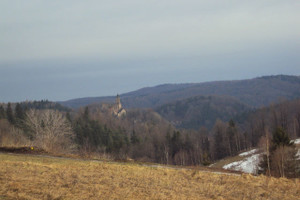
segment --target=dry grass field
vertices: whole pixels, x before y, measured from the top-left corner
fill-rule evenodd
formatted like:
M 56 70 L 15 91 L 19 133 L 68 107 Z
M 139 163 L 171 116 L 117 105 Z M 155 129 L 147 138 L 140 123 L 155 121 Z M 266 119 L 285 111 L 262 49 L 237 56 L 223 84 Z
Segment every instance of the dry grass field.
M 230 163 L 243 160 L 244 158 L 245 157 L 235 156 L 233 157 L 231 157 L 225 158 L 221 160 L 220 160 L 212 165 L 212 167 L 217 168 L 218 170 L 218 168 L 222 169 L 223 166 Z
M 25 155 L 0 154 L 0 199 L 271 199 L 286 200 L 299 199 L 300 195 L 300 187 L 299 178 L 294 180 L 270 178 L 263 176 L 256 177 L 249 175 L 234 175 L 218 174 L 210 172 L 203 172 L 196 170 L 178 169 L 142 166 L 138 164 L 130 163 L 120 163 L 100 162 L 57 158 L 41 157 Z

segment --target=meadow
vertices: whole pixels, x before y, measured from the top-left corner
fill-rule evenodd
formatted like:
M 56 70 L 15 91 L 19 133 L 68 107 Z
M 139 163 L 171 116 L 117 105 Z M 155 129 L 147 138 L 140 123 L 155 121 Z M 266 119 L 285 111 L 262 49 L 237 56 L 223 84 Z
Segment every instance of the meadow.
M 119 163 L 115 162 L 60 158 L 46 157 L 30 155 L 6 154 L 0 153 L 0 199 L 111 199 L 276 199 L 280 200 L 285 199 L 291 200 L 300 198 L 300 183 L 299 179 L 272 178 L 264 176 L 254 176 L 247 174 L 225 174 L 214 172 L 205 172 L 198 169 L 185 169 L 165 167 L 146 166 L 136 163 Z

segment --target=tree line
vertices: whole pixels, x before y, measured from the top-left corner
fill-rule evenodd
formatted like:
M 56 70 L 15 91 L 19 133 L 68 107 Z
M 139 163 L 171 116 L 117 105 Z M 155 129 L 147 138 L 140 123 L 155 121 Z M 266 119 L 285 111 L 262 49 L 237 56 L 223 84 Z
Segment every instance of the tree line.
M 294 177 L 299 175 L 299 164 L 296 158 L 296 150 L 290 139 L 300 137 L 300 100 L 286 102 L 253 112 L 244 123 L 238 123 L 232 120 L 225 122 L 217 120 L 211 130 L 202 127 L 198 130 L 177 129 L 151 109 L 134 109 L 128 110 L 127 115 L 119 118 L 112 116 L 98 105 L 93 105 L 76 110 L 63 109 L 49 106 L 48 102 L 36 103 L 39 107 L 31 107 L 18 103 L 13 105 L 9 103 L 0 105 L 0 144 L 3 146 L 9 143 L 27 144 L 34 145 L 49 151 L 78 153 L 84 155 L 96 154 L 109 156 L 118 159 L 130 159 L 168 164 L 183 165 L 209 165 L 217 160 L 236 155 L 243 151 L 259 146 L 265 151 L 260 168 L 260 173 L 276 176 Z

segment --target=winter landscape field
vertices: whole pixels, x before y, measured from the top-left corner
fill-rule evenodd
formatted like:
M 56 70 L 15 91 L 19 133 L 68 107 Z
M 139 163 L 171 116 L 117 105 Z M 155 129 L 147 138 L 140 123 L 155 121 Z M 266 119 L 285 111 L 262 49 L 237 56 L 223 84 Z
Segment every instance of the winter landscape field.
M 299 199 L 300 191 L 300 184 L 299 179 L 274 178 L 263 176 L 254 176 L 247 174 L 226 174 L 203 171 L 195 169 L 177 169 L 171 168 L 143 166 L 138 164 L 126 163 L 97 162 L 90 160 L 79 160 L 19 155 L 0 154 L 0 199 L 37 199 L 134 199 L 238 199 L 269 199 L 280 200 L 285 199 L 294 200 Z
M 30 0 L 22 1 L 0 0 L 0 200 L 120 200 L 124 199 L 133 200 L 153 199 L 184 200 L 300 200 L 300 0 L 249 1 L 229 0 L 146 0 L 87 0 L 51 0 L 46 1 Z

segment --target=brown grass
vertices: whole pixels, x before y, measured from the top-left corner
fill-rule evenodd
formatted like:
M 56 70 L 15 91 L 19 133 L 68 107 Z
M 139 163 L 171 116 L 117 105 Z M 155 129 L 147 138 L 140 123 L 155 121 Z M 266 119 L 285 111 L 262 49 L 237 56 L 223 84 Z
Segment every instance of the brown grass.
M 223 168 L 223 166 L 233 162 L 240 161 L 246 158 L 244 157 L 243 157 L 236 155 L 238 156 L 223 158 L 225 159 L 220 160 L 212 165 L 213 168 Z
M 0 199 L 281 199 L 299 199 L 300 193 L 300 186 L 299 179 L 294 180 L 270 178 L 263 176 L 256 177 L 249 175 L 236 176 L 232 175 L 216 174 L 209 172 L 203 172 L 196 170 L 161 168 L 149 167 L 131 163 L 115 163 L 56 158 L 41 157 L 25 155 L 20 155 L 0 154 Z

